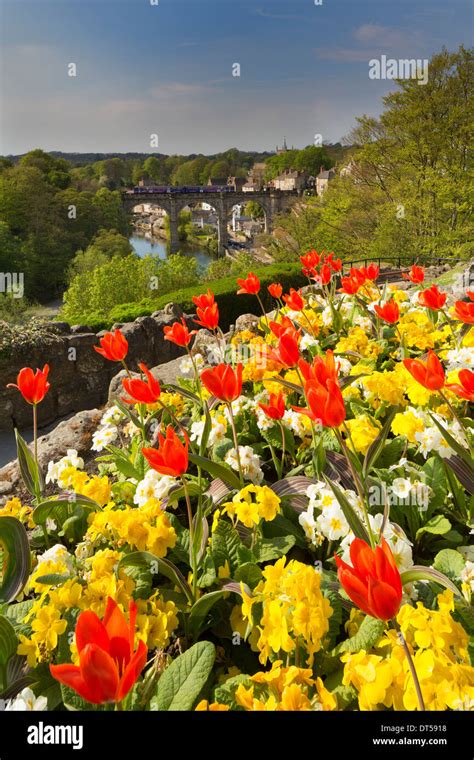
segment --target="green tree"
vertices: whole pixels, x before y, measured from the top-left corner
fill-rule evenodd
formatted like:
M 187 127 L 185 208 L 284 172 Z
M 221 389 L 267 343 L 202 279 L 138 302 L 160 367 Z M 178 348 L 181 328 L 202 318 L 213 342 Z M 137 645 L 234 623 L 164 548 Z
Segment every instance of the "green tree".
M 128 239 L 115 230 L 111 230 L 101 229 L 86 250 L 78 250 L 69 268 L 69 280 L 71 281 L 74 276 L 90 271 L 104 264 L 112 258 L 117 257 L 125 257 L 133 254 L 133 248 Z

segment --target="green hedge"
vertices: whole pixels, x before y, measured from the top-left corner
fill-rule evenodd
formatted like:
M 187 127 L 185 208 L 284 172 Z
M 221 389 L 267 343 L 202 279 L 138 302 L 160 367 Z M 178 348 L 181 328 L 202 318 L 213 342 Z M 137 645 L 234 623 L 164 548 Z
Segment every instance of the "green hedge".
M 90 314 L 84 318 L 84 323 L 95 331 L 109 329 L 115 323 L 121 323 L 130 322 L 141 316 L 147 316 L 158 310 L 162 309 L 167 303 L 176 303 L 180 305 L 185 313 L 195 313 L 196 308 L 192 300 L 192 296 L 204 292 L 209 288 L 214 292 L 219 307 L 221 328 L 226 331 L 231 324 L 235 323 L 237 317 L 244 313 L 259 313 L 259 307 L 255 296 L 243 294 L 237 295 L 237 288 L 236 277 L 232 276 L 191 287 L 148 298 L 136 303 L 130 303 L 117 306 L 112 309 L 107 319 L 97 314 Z M 298 288 L 308 283 L 301 271 L 301 265 L 297 263 L 268 265 L 255 271 L 261 281 L 261 297 L 265 306 L 270 311 L 276 302 L 268 295 L 267 286 L 273 282 L 280 282 L 285 293 L 291 287 Z

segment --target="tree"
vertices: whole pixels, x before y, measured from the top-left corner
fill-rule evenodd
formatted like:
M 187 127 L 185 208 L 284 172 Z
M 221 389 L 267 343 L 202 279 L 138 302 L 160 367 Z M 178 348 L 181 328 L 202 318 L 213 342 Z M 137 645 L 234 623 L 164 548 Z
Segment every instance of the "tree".
M 123 258 L 133 253 L 133 248 L 128 239 L 115 230 L 111 230 L 101 229 L 86 250 L 78 250 L 69 268 L 69 281 L 76 275 L 91 271 L 97 267 L 103 265 L 112 258 Z
M 472 255 L 473 232 L 468 199 L 472 188 L 470 176 L 469 147 L 472 143 L 474 117 L 472 52 L 461 46 L 457 52 L 442 51 L 430 60 L 428 82 L 422 86 L 412 79 L 396 81 L 397 89 L 384 98 L 384 110 L 379 119 L 362 115 L 347 140 L 354 145 L 349 173 L 334 180 L 323 197 L 304 206 L 298 205 L 290 216 L 280 222 L 282 234 L 272 244 L 278 257 L 295 256 L 295 247 L 308 243 L 318 250 L 326 248 L 346 257 L 399 257 L 402 253 L 407 261 L 415 258 L 421 261 L 430 257 L 465 258 Z

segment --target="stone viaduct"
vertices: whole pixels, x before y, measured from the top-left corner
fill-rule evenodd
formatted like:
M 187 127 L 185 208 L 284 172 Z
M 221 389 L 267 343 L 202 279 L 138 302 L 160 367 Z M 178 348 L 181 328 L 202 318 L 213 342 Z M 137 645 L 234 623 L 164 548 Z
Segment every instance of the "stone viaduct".
M 124 208 L 131 213 L 136 206 L 149 203 L 157 206 L 165 211 L 169 217 L 170 237 L 170 252 L 175 253 L 179 251 L 180 245 L 178 234 L 178 221 L 179 213 L 187 206 L 192 208 L 195 204 L 204 202 L 210 205 L 216 212 L 218 219 L 218 256 L 224 255 L 228 240 L 227 226 L 234 206 L 254 201 L 262 207 L 265 219 L 265 233 L 271 233 L 274 216 L 289 209 L 299 196 L 298 192 L 292 191 L 264 190 L 256 192 L 234 192 L 230 191 L 216 192 L 201 191 L 191 192 L 174 187 L 171 192 L 159 192 L 148 189 L 144 191 L 127 191 L 122 193 L 122 201 Z

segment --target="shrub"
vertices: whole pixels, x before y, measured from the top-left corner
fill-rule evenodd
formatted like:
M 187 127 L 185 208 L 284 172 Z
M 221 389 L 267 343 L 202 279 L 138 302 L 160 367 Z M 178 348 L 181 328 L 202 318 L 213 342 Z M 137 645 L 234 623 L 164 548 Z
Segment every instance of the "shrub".
M 123 304 L 112 309 L 106 319 L 96 312 L 84 316 L 83 321 L 92 329 L 96 330 L 109 329 L 112 324 L 132 321 L 141 316 L 147 316 L 160 309 L 170 302 L 179 304 L 186 313 L 195 313 L 195 306 L 192 300 L 192 296 L 210 287 L 214 293 L 219 307 L 221 328 L 225 330 L 236 321 L 237 317 L 244 313 L 259 313 L 259 308 L 255 296 L 243 295 L 236 296 L 237 287 L 235 276 L 229 276 L 212 282 L 177 290 L 152 298 L 146 298 L 137 303 Z M 301 271 L 300 263 L 284 265 L 273 265 L 260 269 L 255 270 L 261 281 L 261 296 L 265 307 L 269 310 L 273 307 L 275 302 L 268 294 L 267 286 L 273 282 L 280 282 L 286 291 L 291 287 L 300 287 L 307 282 Z
M 92 271 L 86 271 L 75 276 L 64 296 L 64 305 L 60 317 L 72 323 L 84 323 L 92 326 L 98 323 L 107 323 L 111 310 L 120 305 L 140 302 L 156 289 L 157 294 L 163 294 L 181 286 L 192 286 L 199 281 L 197 260 L 175 254 L 164 261 L 150 256 L 141 259 L 134 255 L 124 257 L 119 256 L 101 264 Z

